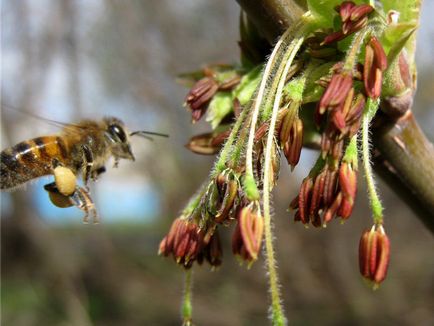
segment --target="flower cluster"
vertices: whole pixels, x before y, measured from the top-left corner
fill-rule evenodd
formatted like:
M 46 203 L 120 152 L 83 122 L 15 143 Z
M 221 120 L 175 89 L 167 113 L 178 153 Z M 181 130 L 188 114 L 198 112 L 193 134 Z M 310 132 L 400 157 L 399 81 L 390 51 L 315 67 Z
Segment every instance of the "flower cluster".
M 192 122 L 196 122 L 200 120 L 206 111 L 212 99 L 216 94 L 218 92 L 229 92 L 239 84 L 240 80 L 240 76 L 228 66 L 215 66 L 213 67 L 208 67 L 203 70 L 203 77 L 195 82 L 193 86 L 190 90 L 185 99 L 185 105 L 191 110 Z
M 191 267 L 193 262 L 197 260 L 200 265 L 204 259 L 212 266 L 219 266 L 221 263 L 222 251 L 218 232 L 214 232 L 213 234 L 205 234 L 194 222 L 190 221 L 186 218 L 180 217 L 174 221 L 167 236 L 161 241 L 159 249 L 159 254 L 166 256 L 172 255 L 177 263 L 189 268 Z
M 283 74 L 285 62 L 277 60 L 279 67 L 242 67 L 216 66 L 207 68 L 194 78 L 194 83 L 185 101 L 191 111 L 193 123 L 197 121 L 206 113 L 213 128 L 211 132 L 194 136 L 186 146 L 193 152 L 201 154 L 219 154 L 211 176 L 199 193 L 194 196 L 180 217 L 174 221 L 168 234 L 160 243 L 160 254 L 174 257 L 175 261 L 189 269 L 195 260 L 200 263 L 206 259 L 213 267 L 221 264 L 222 252 L 218 232 L 222 228 L 235 224 L 232 235 L 232 251 L 234 255 L 250 264 L 258 259 L 262 241 L 267 228 L 265 193 L 271 190 L 278 180 L 281 153 L 292 170 L 297 166 L 303 145 L 311 140 L 307 135 L 315 134 L 320 153 L 316 163 L 302 183 L 298 194 L 289 205 L 295 211 L 294 220 L 306 225 L 325 228 L 335 217 L 344 221 L 351 217 L 356 199 L 359 144 L 358 137 L 371 120 L 363 124 L 368 112 L 370 118 L 374 117 L 383 90 L 384 76 L 391 67 L 381 41 L 383 31 L 387 28 L 386 19 L 377 18 L 383 13 L 366 4 L 357 5 L 351 1 L 345 1 L 335 8 L 341 23 L 337 32 L 326 28 L 313 31 L 308 28 L 288 70 Z M 389 256 L 389 240 L 385 234 L 381 216 L 377 216 L 372 230 L 364 234 L 360 243 L 360 266 L 362 275 L 378 284 L 385 278 Z M 408 81 L 408 72 L 402 54 L 396 56 L 403 80 Z M 282 46 L 283 50 L 277 53 L 289 61 L 291 46 Z M 369 142 L 361 150 L 369 153 Z M 369 166 L 369 154 L 363 160 Z M 246 48 L 246 39 L 239 42 Z M 282 94 L 275 94 L 278 88 Z M 348 37 L 352 42 L 345 42 Z
M 345 219 L 349 218 L 352 212 L 357 188 L 357 156 L 349 159 L 345 159 L 345 151 L 351 140 L 359 131 L 366 102 L 366 96 L 375 101 L 380 95 L 382 83 L 382 75 L 387 67 L 387 59 L 384 51 L 379 41 L 373 34 L 364 39 L 361 31 L 361 43 L 366 40 L 364 64 L 359 63 L 357 56 L 348 55 L 345 60 L 337 63 L 331 68 L 331 77 L 321 79 L 321 85 L 325 86 L 325 90 L 317 104 L 314 116 L 314 120 L 321 133 L 321 156 L 309 175 L 302 183 L 299 194 L 293 201 L 290 207 L 297 210 L 294 219 L 305 224 L 311 222 L 315 227 L 324 226 L 335 216 Z M 362 29 L 367 25 L 369 13 L 374 9 L 368 5 L 356 5 L 350 1 L 346 1 L 336 8 L 342 21 L 342 29 L 327 36 L 321 44 L 327 45 L 343 39 L 349 35 Z M 363 81 L 363 89 L 358 85 Z
M 263 236 L 263 218 L 256 203 L 248 201 L 244 194 L 237 177 L 232 171 L 227 170 L 216 176 L 203 192 L 199 194 L 197 204 L 188 212 L 174 221 L 168 234 L 160 243 L 159 253 L 165 256 L 172 256 L 178 263 L 189 269 L 194 261 L 201 263 L 204 259 L 215 267 L 221 264 L 222 251 L 218 234 L 218 226 L 226 226 L 236 221 L 236 225 L 233 235 L 232 243 L 233 253 L 249 264 L 258 258 Z
M 364 27 L 368 24 L 368 15 L 375 9 L 371 6 L 366 4 L 357 5 L 351 1 L 345 1 L 340 5 L 335 8 L 335 9 L 339 14 L 342 22 L 342 26 L 341 30 L 332 33 L 325 38 L 322 44 L 326 45 L 327 44 L 339 41 L 352 34 L 358 31 Z

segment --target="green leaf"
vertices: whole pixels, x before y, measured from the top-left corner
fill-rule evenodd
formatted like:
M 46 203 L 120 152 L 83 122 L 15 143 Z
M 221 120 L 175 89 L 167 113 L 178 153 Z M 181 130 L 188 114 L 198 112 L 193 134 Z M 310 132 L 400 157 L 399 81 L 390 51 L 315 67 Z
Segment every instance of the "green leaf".
M 303 93 L 305 85 L 305 81 L 307 81 L 303 78 L 296 78 L 287 83 L 283 90 L 283 93 L 285 97 L 289 97 L 290 98 L 294 101 L 301 102 L 303 98 Z
M 237 97 L 241 105 L 247 104 L 251 99 L 261 79 L 262 75 L 262 64 L 253 69 L 242 78 L 239 85 L 235 89 L 233 92 L 234 98 Z
M 223 71 L 219 72 L 215 74 L 215 80 L 220 83 L 223 83 L 234 78 L 238 76 L 238 74 L 236 70 L 234 69 L 229 69 L 231 70 Z
M 388 55 L 388 61 L 392 62 L 400 52 L 406 45 L 409 39 L 415 31 L 417 27 L 416 23 L 400 23 L 390 25 L 386 28 L 381 38 L 381 44 L 382 44 L 386 54 Z
M 317 20 L 321 27 L 326 28 L 331 28 L 333 25 L 333 20 L 336 15 L 336 10 L 335 12 L 334 7 L 340 4 L 342 0 L 307 0 L 308 8 L 311 12 L 315 20 Z
M 231 92 L 217 92 L 214 96 L 210 103 L 208 108 L 207 113 L 206 121 L 210 123 L 214 130 L 218 126 L 225 116 L 231 112 L 233 108 L 233 96 Z
M 412 22 L 417 24 L 419 17 L 420 8 L 421 4 L 421 0 L 382 0 L 381 2 L 383 6 L 384 10 L 386 14 L 391 10 L 398 11 L 400 15 L 399 20 L 401 22 Z
M 386 13 L 392 10 L 398 11 L 400 15 L 399 18 L 399 24 L 411 24 L 418 27 L 420 15 L 421 0 L 382 0 L 383 7 L 385 12 Z M 411 69 L 415 72 L 414 58 L 416 47 L 415 37 L 416 37 L 414 32 L 409 38 L 405 45 L 405 47 L 407 50 L 409 62 Z

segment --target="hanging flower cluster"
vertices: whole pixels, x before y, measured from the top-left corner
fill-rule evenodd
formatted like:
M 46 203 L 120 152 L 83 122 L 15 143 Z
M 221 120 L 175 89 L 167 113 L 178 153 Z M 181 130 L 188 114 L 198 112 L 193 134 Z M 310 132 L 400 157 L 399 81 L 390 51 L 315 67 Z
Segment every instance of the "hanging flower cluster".
M 298 195 L 290 203 L 295 220 L 307 226 L 324 227 L 336 218 L 347 220 L 352 214 L 357 192 L 358 156 L 362 154 L 373 217 L 373 228 L 361 235 L 359 257 L 361 274 L 378 286 L 386 276 L 391 246 L 384 230 L 382 207 L 375 188 L 370 164 L 369 143 L 369 126 L 377 111 L 383 89 L 389 89 L 388 100 L 396 95 L 393 90 L 400 80 L 408 80 L 408 64 L 402 52 L 405 44 L 405 28 L 396 29 L 396 21 L 389 20 L 382 11 L 368 4 L 345 1 L 335 8 L 340 22 L 338 29 L 318 28 L 318 17 L 308 12 L 282 36 L 275 46 L 265 66 L 256 59 L 264 56 L 256 53 L 252 40 L 258 41 L 257 36 L 243 16 L 241 28 L 242 67 L 211 66 L 189 76 L 194 82 L 184 102 L 195 122 L 206 116 L 214 131 L 193 137 L 186 146 L 197 154 L 219 154 L 209 179 L 192 198 L 180 216 L 173 223 L 168 234 L 160 244 L 160 254 L 173 257 L 177 263 L 189 268 L 196 262 L 208 261 L 213 267 L 222 264 L 222 253 L 218 230 L 234 225 L 232 236 L 232 253 L 249 265 L 258 259 L 263 237 L 267 240 L 266 251 L 272 292 L 278 290 L 273 254 L 270 221 L 270 193 L 278 180 L 281 153 L 292 170 L 297 166 L 303 145 L 314 146 L 320 149 L 319 157 L 307 177 L 302 181 Z M 273 320 L 281 315 L 279 300 L 273 303 Z M 394 101 L 390 100 L 386 104 L 393 106 Z

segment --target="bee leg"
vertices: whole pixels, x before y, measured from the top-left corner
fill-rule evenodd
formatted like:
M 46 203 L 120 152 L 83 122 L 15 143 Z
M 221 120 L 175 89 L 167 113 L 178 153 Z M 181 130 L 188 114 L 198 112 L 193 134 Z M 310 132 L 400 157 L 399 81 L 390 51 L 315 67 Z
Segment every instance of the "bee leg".
M 43 187 L 49 194 L 50 199 L 52 203 L 56 206 L 61 208 L 65 208 L 75 206 L 85 212 L 85 216 L 83 218 L 83 223 L 88 224 L 89 220 L 89 213 L 91 213 L 94 225 L 99 223 L 99 218 L 94 204 L 88 192 L 84 188 L 77 186 L 75 191 L 71 195 L 67 196 L 63 195 L 59 190 L 55 182 L 47 184 Z
M 83 145 L 82 148 L 84 166 L 82 167 L 84 168 L 83 175 L 83 179 L 86 189 L 88 189 L 87 185 L 90 178 L 91 178 L 93 162 L 94 162 L 93 155 L 90 149 L 87 145 Z
M 97 181 L 97 180 L 99 176 L 100 175 L 105 172 L 106 172 L 106 170 L 105 166 L 103 166 L 99 168 L 94 171 L 93 171 L 92 175 L 92 179 L 93 181 Z
M 85 215 L 83 218 L 83 223 L 88 224 L 89 222 L 89 215 L 91 212 L 94 225 L 99 223 L 99 218 L 94 204 L 90 196 L 89 192 L 85 189 L 81 187 L 77 186 L 76 190 L 69 198 L 71 203 L 80 209 L 84 211 Z
M 113 167 L 116 168 L 118 167 L 119 163 L 119 158 L 115 157 L 114 159 L 114 163 Z

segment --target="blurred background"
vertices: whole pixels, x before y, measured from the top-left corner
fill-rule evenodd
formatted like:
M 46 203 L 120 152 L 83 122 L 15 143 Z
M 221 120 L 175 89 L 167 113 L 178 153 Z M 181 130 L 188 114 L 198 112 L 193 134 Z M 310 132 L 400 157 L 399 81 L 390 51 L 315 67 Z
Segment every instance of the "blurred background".
M 42 187 L 48 179 L 31 183 L 23 190 L 1 194 L 1 304 L 3 325 L 180 325 L 179 308 L 182 291 L 183 271 L 171 261 L 157 256 L 158 244 L 190 196 L 208 175 L 213 158 L 191 154 L 183 146 L 192 135 L 209 130 L 207 123 L 190 124 L 190 116 L 182 106 L 187 89 L 175 82 L 177 74 L 198 69 L 208 63 L 237 63 L 239 55 L 237 44 L 239 7 L 234 0 L 215 1 L 195 0 L 102 1 L 98 0 L 18 0 L 1 2 L 1 135 L 2 149 L 32 137 L 59 132 L 54 126 L 25 112 L 64 122 L 113 115 L 122 119 L 130 129 L 157 131 L 171 134 L 169 139 L 157 138 L 152 142 L 140 138 L 132 140 L 137 162 L 121 161 L 118 169 L 111 169 L 91 188 L 102 222 L 98 225 L 82 225 L 82 212 L 75 208 L 61 209 L 53 207 Z M 344 226 L 334 221 L 327 229 L 306 228 L 292 222 L 292 216 L 286 210 L 317 154 L 304 149 L 301 163 L 293 174 L 283 163 L 279 185 L 275 191 L 275 224 L 277 255 L 286 312 L 292 325 L 434 325 L 434 267 L 432 235 L 406 206 L 380 180 L 379 185 L 386 209 L 386 228 L 392 243 L 391 262 L 388 277 L 379 290 L 373 292 L 359 277 L 357 255 L 360 234 L 372 224 L 362 179 L 354 215 Z M 194 269 L 194 320 L 197 325 L 267 325 L 268 295 L 262 258 L 249 270 L 237 263 L 230 250 L 231 229 L 223 231 L 224 264 L 214 272 L 205 266 Z M 434 13 L 434 2 L 424 1 L 417 56 L 419 69 L 418 91 L 414 111 L 429 138 L 434 140 L 434 58 L 434 27 L 429 21 Z

